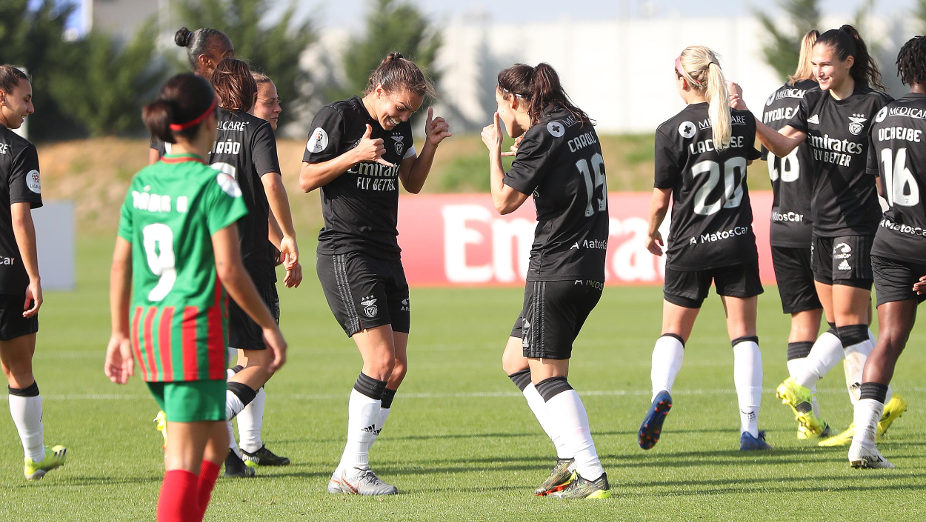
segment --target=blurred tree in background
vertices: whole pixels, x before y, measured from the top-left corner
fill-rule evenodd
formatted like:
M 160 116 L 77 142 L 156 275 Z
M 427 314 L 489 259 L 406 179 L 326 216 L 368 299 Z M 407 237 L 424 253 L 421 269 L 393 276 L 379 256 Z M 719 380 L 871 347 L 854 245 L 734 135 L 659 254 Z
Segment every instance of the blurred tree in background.
M 298 3 L 294 0 L 290 1 L 277 20 L 268 20 L 266 14 L 270 10 L 271 2 L 267 0 L 201 0 L 175 3 L 177 11 L 174 19 L 179 23 L 175 29 L 185 26 L 192 30 L 202 27 L 211 27 L 222 31 L 232 40 L 237 58 L 247 61 L 253 70 L 265 73 L 272 79 L 286 108 L 281 115 L 280 126 L 297 115 L 296 107 L 304 105 L 306 95 L 312 91 L 306 88 L 312 78 L 299 64 L 300 56 L 317 38 L 317 34 L 310 21 L 296 19 L 295 12 Z M 182 60 L 184 70 L 189 67 L 184 48 Z
M 820 19 L 818 0 L 778 0 L 777 3 L 787 16 L 787 24 L 781 25 L 782 20 L 774 18 L 765 12 L 756 11 L 756 16 L 768 34 L 769 41 L 763 48 L 763 53 L 767 62 L 779 75 L 783 80 L 793 73 L 798 63 L 801 39 L 810 29 L 826 30 L 819 27 Z

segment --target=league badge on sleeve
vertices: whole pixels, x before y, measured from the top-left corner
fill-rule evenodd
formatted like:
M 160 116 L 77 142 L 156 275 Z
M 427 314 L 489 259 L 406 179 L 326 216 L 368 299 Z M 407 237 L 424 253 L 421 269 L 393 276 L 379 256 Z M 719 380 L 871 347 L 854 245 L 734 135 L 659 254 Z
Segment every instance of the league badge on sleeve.
M 684 121 L 679 125 L 678 130 L 679 134 L 685 139 L 689 139 L 695 136 L 696 132 L 696 126 L 690 121 Z
M 26 183 L 28 188 L 33 192 L 40 195 L 41 191 L 40 174 L 38 170 L 32 170 L 27 173 L 26 178 Z
M 564 125 L 559 121 L 552 121 L 547 124 L 547 129 L 550 134 L 555 137 L 558 138 L 564 135 L 565 131 Z
M 319 153 L 325 150 L 328 144 L 328 136 L 324 129 L 320 127 L 313 131 L 307 143 L 306 148 L 310 153 Z

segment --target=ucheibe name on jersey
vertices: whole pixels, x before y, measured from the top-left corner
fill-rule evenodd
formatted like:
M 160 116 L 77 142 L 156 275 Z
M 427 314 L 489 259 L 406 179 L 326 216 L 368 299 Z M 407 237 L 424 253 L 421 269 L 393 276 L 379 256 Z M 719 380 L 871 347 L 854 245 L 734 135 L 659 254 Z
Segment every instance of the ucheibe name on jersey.
M 147 192 L 132 191 L 133 205 L 134 208 L 151 212 L 158 212 L 162 213 L 171 211 L 172 205 L 171 195 L 160 195 Z M 176 210 L 180 213 L 185 213 L 188 209 L 188 196 L 178 196 L 176 204 Z
M 895 140 L 902 140 L 914 142 L 921 142 L 922 130 L 918 129 L 914 129 L 898 126 L 879 128 L 877 134 L 877 139 L 880 141 Z
M 571 152 L 575 152 L 585 147 L 589 146 L 598 142 L 595 136 L 592 132 L 586 132 L 568 141 L 567 144 Z
M 715 150 L 712 138 L 689 144 L 689 152 L 693 155 Z M 729 147 L 734 148 L 740 148 L 744 147 L 744 136 L 731 136 L 731 141 Z

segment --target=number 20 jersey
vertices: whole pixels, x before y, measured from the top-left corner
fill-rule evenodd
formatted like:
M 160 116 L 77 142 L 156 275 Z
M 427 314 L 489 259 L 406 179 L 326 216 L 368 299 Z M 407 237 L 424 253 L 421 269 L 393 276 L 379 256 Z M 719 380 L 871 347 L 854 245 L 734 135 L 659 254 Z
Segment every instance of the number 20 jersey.
M 561 106 L 556 105 L 544 112 L 538 123 L 527 130 L 519 146 L 514 162 L 504 178 L 504 184 L 524 194 L 533 194 L 538 220 L 531 250 L 527 281 L 556 281 L 579 279 L 603 282 L 609 227 L 605 174 L 600 142 L 592 125 L 588 122 L 582 122 Z
M 217 276 L 211 236 L 248 213 L 238 185 L 230 175 L 218 172 L 189 155 L 167 155 L 159 162 L 144 168 L 133 179 L 122 207 L 118 235 L 132 244 L 133 289 L 131 302 L 130 339 L 144 381 L 167 382 L 225 378 L 226 314 L 226 294 Z
M 718 151 L 713 143 L 713 132 L 708 113 L 708 103 L 690 104 L 675 116 L 658 127 L 655 136 L 655 189 L 672 189 L 672 203 L 670 233 L 667 239 L 667 255 L 666 266 L 675 270 L 701 270 L 757 261 L 757 253 L 752 225 L 752 213 L 746 180 L 747 162 L 760 157 L 759 151 L 754 148 L 756 125 L 754 117 L 749 112 L 733 110 L 731 115 L 732 133 L 730 146 Z
M 872 254 L 897 259 L 922 262 L 926 262 L 926 193 L 926 103 L 926 94 L 909 93 L 884 107 L 876 115 L 870 131 L 871 144 L 868 159 L 868 173 L 880 177 L 882 192 L 889 205 L 880 222 L 872 249 Z

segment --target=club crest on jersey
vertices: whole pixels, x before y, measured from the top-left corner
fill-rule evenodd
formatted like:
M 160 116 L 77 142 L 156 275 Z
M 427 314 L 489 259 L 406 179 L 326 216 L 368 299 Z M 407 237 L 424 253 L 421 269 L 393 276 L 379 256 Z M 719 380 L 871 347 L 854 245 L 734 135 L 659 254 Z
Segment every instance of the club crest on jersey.
M 26 178 L 26 183 L 28 188 L 33 192 L 37 194 L 41 194 L 40 174 L 38 170 L 32 170 L 27 173 Z
M 685 139 L 689 139 L 695 136 L 697 129 L 693 123 L 689 121 L 684 121 L 679 125 L 678 130 L 679 134 Z
M 547 124 L 547 129 L 550 134 L 555 137 L 560 137 L 564 135 L 565 131 L 565 126 L 559 121 L 554 120 Z
M 367 317 L 372 318 L 376 316 L 378 311 L 377 303 L 377 299 L 373 296 L 368 296 L 361 299 L 360 303 L 364 308 L 364 312 Z
M 320 127 L 313 131 L 307 143 L 306 148 L 310 153 L 319 153 L 326 149 L 328 144 L 328 136 L 324 129 Z
M 878 123 L 882 122 L 886 117 L 888 112 L 888 108 L 889 107 L 885 106 L 876 114 L 874 122 Z
M 404 149 L 403 144 L 404 136 L 400 135 L 392 135 L 391 138 L 395 141 L 394 145 L 396 153 L 401 156 Z
M 854 114 L 849 117 L 850 122 L 848 128 L 850 133 L 854 135 L 859 135 L 863 132 L 864 128 L 864 123 L 868 119 L 862 114 Z

